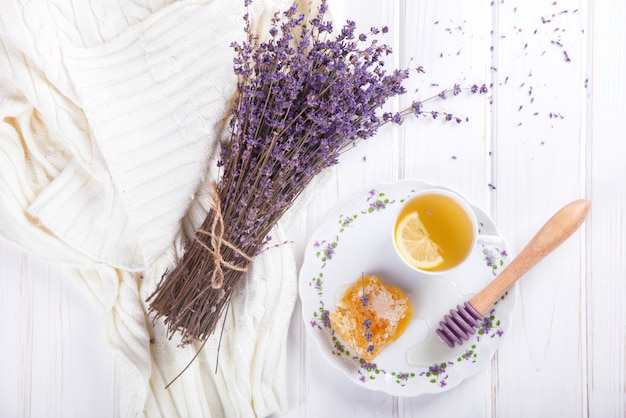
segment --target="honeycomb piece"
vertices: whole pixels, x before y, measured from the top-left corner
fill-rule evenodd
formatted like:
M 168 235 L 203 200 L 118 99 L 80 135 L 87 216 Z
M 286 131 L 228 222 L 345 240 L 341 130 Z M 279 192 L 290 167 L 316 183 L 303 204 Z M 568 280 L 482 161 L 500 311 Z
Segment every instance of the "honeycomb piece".
M 374 275 L 360 277 L 347 289 L 339 301 L 335 310 L 330 315 L 331 325 L 341 340 L 365 360 L 370 362 L 387 346 L 398 338 L 405 330 L 413 315 L 413 310 L 407 297 L 401 289 L 385 285 Z

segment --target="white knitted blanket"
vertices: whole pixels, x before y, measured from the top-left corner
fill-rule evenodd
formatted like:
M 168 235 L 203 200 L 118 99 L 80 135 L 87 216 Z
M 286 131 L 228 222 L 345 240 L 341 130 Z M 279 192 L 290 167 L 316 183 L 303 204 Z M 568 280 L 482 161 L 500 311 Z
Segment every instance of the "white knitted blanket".
M 167 340 L 163 324 L 148 317 L 146 301 L 164 272 L 181 256 L 183 242 L 206 217 L 209 179 L 215 178 L 215 158 L 224 118 L 235 89 L 230 42 L 243 39 L 243 0 L 206 0 L 184 1 L 162 0 L 3 0 L 0 15 L 0 235 L 42 258 L 64 262 L 79 279 L 86 284 L 107 316 L 106 335 L 122 363 L 121 412 L 123 416 L 213 417 L 266 416 L 286 409 L 285 349 L 288 326 L 296 296 L 296 267 L 288 245 L 271 248 L 255 259 L 246 280 L 236 293 L 226 320 L 217 374 L 215 368 L 218 335 L 210 338 L 196 361 L 167 391 L 164 387 L 191 360 L 198 347 L 177 348 L 178 340 Z M 273 11 L 286 5 L 278 0 L 255 0 L 250 9 L 253 20 L 266 25 Z M 280 223 L 271 235 L 279 242 L 284 240 Z

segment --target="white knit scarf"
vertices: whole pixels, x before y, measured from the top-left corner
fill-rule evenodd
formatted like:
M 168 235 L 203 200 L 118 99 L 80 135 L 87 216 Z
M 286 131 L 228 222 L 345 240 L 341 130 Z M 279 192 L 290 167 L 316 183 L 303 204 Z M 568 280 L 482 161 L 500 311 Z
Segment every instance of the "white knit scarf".
M 226 319 L 217 372 L 217 335 L 209 339 L 195 363 L 166 391 L 164 387 L 192 359 L 199 347 L 177 348 L 178 340 L 167 340 L 163 324 L 148 317 L 146 301 L 164 272 L 182 255 L 183 244 L 205 217 L 208 209 L 207 198 L 224 118 L 235 89 L 230 42 L 243 38 L 243 0 L 150 1 L 146 0 L 45 0 L 35 1 L 3 0 L 0 22 L 0 234 L 30 252 L 64 264 L 88 287 L 107 316 L 106 335 L 122 363 L 121 412 L 123 416 L 213 417 L 266 416 L 286 409 L 285 352 L 287 331 L 296 295 L 296 268 L 289 246 L 274 246 L 255 259 L 246 278 L 236 291 Z M 267 23 L 274 9 L 285 6 L 283 2 L 255 0 L 250 10 L 254 21 Z M 277 242 L 284 240 L 281 223 L 272 234 Z

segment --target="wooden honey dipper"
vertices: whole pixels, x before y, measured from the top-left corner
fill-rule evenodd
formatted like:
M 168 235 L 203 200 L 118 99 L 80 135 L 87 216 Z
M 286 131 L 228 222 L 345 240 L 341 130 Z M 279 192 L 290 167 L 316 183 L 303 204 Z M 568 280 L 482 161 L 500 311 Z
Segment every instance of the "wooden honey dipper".
M 590 209 L 590 202 L 584 198 L 572 202 L 561 209 L 549 219 L 519 254 L 496 278 L 479 293 L 473 297 L 462 306 L 458 305 L 456 310 L 450 310 L 450 314 L 445 316 L 443 321 L 439 323 L 440 327 L 435 333 L 450 347 L 469 339 L 479 325 L 480 321 L 487 313 L 493 304 L 523 275 L 541 260 L 559 246 L 577 230 L 585 219 Z

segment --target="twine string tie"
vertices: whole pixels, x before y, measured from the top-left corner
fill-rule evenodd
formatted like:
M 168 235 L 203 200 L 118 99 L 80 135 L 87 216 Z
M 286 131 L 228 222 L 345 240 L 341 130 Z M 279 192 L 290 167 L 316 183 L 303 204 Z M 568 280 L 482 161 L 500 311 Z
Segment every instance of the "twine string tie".
M 225 238 L 224 221 L 221 209 L 221 205 L 216 184 L 212 183 L 213 196 L 208 198 L 210 209 L 214 211 L 214 215 L 210 230 L 199 228 L 194 235 L 195 240 L 213 256 L 215 263 L 211 278 L 211 285 L 214 289 L 218 289 L 223 286 L 224 276 L 224 269 L 227 269 L 242 272 L 247 271 L 248 265 L 242 267 L 237 265 L 230 261 L 225 259 L 222 250 L 223 246 L 228 248 L 248 262 L 252 262 L 252 258 L 234 245 Z M 210 244 L 209 246 L 200 238 L 200 234 L 208 236 Z

